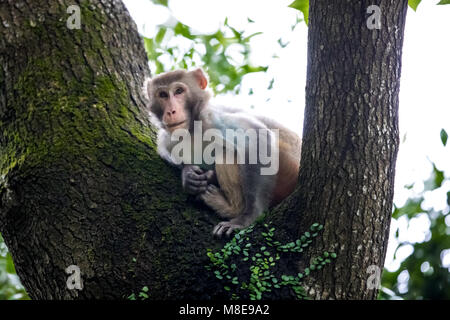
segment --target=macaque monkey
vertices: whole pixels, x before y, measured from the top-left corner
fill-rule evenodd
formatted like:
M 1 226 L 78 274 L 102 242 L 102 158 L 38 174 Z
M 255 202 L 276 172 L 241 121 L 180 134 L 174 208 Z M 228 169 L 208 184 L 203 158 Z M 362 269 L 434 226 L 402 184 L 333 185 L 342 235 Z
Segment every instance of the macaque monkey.
M 146 82 L 145 89 L 150 102 L 149 107 L 153 116 L 157 118 L 160 126 L 158 138 L 158 151 L 161 157 L 170 163 L 182 169 L 181 179 L 183 188 L 187 193 L 195 195 L 227 221 L 220 222 L 213 230 L 215 236 L 229 235 L 235 230 L 247 227 L 266 209 L 279 203 L 293 191 L 297 183 L 300 160 L 301 139 L 293 132 L 272 120 L 265 117 L 256 116 L 239 109 L 220 107 L 210 104 L 210 95 L 206 89 L 208 81 L 202 69 L 192 71 L 178 70 L 160 75 Z M 209 148 L 204 141 L 209 129 L 215 133 L 214 143 L 222 142 L 233 149 L 230 158 L 225 158 L 225 146 L 213 150 L 213 164 L 203 160 L 197 162 L 191 160 Z M 253 135 L 253 142 L 249 142 L 252 138 L 246 135 L 239 145 L 239 138 L 228 138 L 228 132 L 250 130 L 255 130 L 258 134 Z M 179 143 L 180 131 L 185 133 L 192 150 L 184 151 L 182 156 L 176 152 Z M 277 165 L 273 173 L 261 151 L 271 149 L 270 157 L 276 156 Z M 245 161 L 238 161 L 238 156 L 233 152 L 241 146 L 241 156 Z M 195 147 L 195 141 L 200 141 L 200 146 Z

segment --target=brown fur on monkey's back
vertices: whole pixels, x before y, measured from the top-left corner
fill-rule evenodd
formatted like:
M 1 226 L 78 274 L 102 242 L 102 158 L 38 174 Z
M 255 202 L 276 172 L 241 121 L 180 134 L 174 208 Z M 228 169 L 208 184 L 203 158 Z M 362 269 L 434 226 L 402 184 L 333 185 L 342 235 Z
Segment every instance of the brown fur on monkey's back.
M 270 129 L 279 129 L 279 167 L 270 205 L 271 207 L 276 205 L 293 192 L 297 184 L 300 163 L 301 147 L 301 139 L 296 133 L 290 130 L 273 120 L 262 116 L 255 117 Z M 230 218 L 237 216 L 244 207 L 244 199 L 242 195 L 244 191 L 240 183 L 239 170 L 236 165 L 224 164 L 220 165 L 216 164 L 216 172 L 219 183 L 226 188 L 221 187 L 227 198 L 230 202 L 231 208 L 230 212 L 226 212 L 227 217 Z
M 285 198 L 293 192 L 297 184 L 300 164 L 301 150 L 301 139 L 296 133 L 290 130 L 273 120 L 266 117 L 258 116 L 256 117 L 270 129 L 279 129 L 279 171 L 278 171 L 276 183 L 270 206 L 273 206 L 279 203 Z

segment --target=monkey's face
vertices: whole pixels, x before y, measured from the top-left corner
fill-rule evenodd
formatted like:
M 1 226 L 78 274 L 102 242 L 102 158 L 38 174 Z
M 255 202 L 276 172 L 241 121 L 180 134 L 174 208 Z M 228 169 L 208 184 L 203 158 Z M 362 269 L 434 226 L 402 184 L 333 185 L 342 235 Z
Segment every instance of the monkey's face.
M 152 100 L 152 110 L 158 117 L 167 131 L 171 132 L 180 128 L 184 128 L 188 129 L 190 120 L 189 114 L 187 111 L 187 104 L 189 93 L 189 89 L 187 85 L 182 82 L 174 82 L 167 86 L 161 86 L 154 89 Z
M 147 84 L 148 96 L 151 102 L 150 107 L 150 111 L 161 121 L 163 128 L 170 132 L 180 128 L 191 129 L 193 120 L 198 120 L 200 112 L 209 99 L 209 95 L 205 90 L 207 86 L 207 81 L 206 77 L 201 69 L 189 72 L 181 70 L 170 72 L 157 76 Z

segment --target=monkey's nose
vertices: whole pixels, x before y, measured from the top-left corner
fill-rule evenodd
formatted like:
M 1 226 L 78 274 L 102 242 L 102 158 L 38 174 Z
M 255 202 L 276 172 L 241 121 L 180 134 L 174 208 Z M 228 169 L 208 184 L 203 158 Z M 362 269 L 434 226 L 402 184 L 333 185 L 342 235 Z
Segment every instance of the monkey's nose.
M 169 110 L 167 113 L 168 116 L 171 116 L 175 114 L 176 112 L 176 110 Z

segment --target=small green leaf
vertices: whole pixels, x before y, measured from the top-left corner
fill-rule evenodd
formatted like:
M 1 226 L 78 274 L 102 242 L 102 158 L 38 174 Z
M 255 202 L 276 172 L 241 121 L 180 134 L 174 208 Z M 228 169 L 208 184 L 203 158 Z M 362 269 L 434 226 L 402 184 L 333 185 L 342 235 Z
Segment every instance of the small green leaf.
M 156 0 L 152 1 L 156 4 L 159 4 L 167 7 L 168 5 L 168 0 Z
M 290 7 L 296 9 L 302 12 L 304 17 L 305 22 L 308 26 L 309 7 L 309 0 L 296 0 L 287 7 Z
M 139 295 L 139 297 L 141 297 L 145 299 L 149 298 L 147 297 L 149 296 L 145 293 L 144 292 L 140 292 Z
M 439 170 L 433 162 L 433 170 L 432 174 L 428 180 L 424 181 L 424 186 L 425 190 L 433 190 L 439 188 L 442 184 L 444 180 L 444 172 Z
M 273 85 L 275 80 L 273 77 L 272 80 L 271 80 L 267 89 L 268 90 L 269 90 L 273 89 Z M 281 43 L 279 44 L 283 47 L 281 48 L 284 48 Z M 280 37 L 279 42 L 281 39 Z M 286 43 L 285 47 L 287 45 Z
M 447 134 L 446 130 L 442 129 L 440 133 L 440 137 L 443 145 L 446 146 L 448 138 L 448 134 Z M 448 0 L 449 2 L 450 5 L 450 0 Z
M 408 0 L 408 4 L 415 12 L 417 8 L 421 1 L 422 0 Z
M 158 32 L 155 37 L 155 42 L 158 44 L 160 44 L 164 38 L 167 31 L 167 29 L 165 28 L 160 28 Z
M 442 0 L 438 3 L 436 4 L 438 5 L 443 5 L 450 4 L 450 0 Z

